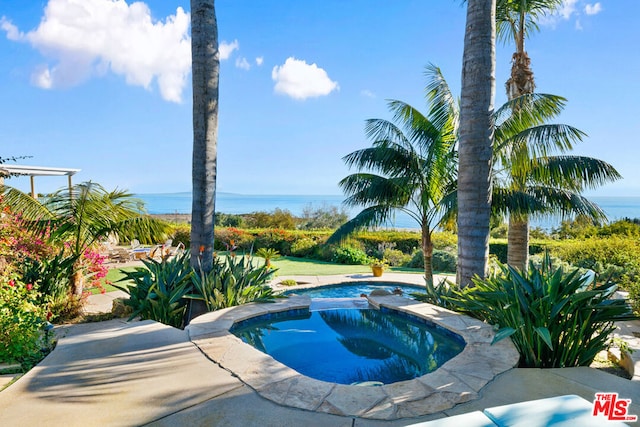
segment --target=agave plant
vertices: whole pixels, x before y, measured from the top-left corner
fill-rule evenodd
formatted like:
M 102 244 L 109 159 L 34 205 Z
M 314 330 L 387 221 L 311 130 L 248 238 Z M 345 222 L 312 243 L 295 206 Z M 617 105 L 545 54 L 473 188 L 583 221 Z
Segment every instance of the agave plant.
M 226 260 L 216 259 L 211 272 L 206 273 L 201 269 L 200 274 L 194 274 L 192 278 L 194 293 L 185 297 L 203 301 L 209 311 L 235 306 L 251 302 L 271 302 L 274 297 L 272 288 L 265 283 L 273 276 L 274 270 L 265 265 L 256 267 L 251 261 L 249 257 L 235 257 L 227 256 Z
M 129 321 L 138 315 L 143 319 L 150 319 L 176 327 L 182 327 L 186 310 L 186 303 L 185 296 L 192 291 L 191 279 L 193 271 L 190 265 L 190 253 L 186 251 L 171 259 L 160 262 L 150 258 L 142 261 L 146 267 L 139 267 L 132 271 L 124 271 L 124 276 L 119 282 L 128 281 L 134 282 L 125 286 L 113 284 L 119 289 L 129 294 L 129 299 L 125 300 L 125 304 L 133 308 Z
M 611 332 L 615 329 L 614 322 L 635 319 L 630 306 L 625 300 L 611 298 L 617 287 L 611 283 L 597 284 L 595 275 L 583 274 L 578 269 L 565 273 L 561 268 L 553 269 L 550 256 L 546 254 L 540 268 L 531 263 L 527 273 L 510 267 L 501 266 L 502 274 L 485 280 L 475 280 L 475 286 L 455 291 L 452 296 L 444 297 L 454 306 L 498 327 L 494 342 L 510 336 L 521 355 L 520 366 L 546 368 L 584 366 L 590 365 L 597 353 L 607 348 Z

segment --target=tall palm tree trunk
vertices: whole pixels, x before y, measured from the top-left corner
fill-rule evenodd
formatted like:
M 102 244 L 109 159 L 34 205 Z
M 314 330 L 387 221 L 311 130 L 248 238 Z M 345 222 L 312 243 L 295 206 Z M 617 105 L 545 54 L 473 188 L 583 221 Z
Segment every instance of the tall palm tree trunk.
M 433 251 L 433 243 L 431 239 L 431 232 L 428 226 L 423 224 L 422 229 L 422 239 L 421 239 L 423 255 L 424 269 L 426 285 L 427 289 L 433 288 L 433 265 L 432 261 Z
M 205 272 L 209 272 L 213 265 L 215 198 L 217 166 L 218 99 L 219 87 L 219 60 L 218 39 L 214 0 L 191 0 L 192 65 L 193 103 L 193 153 L 192 176 L 193 193 L 192 212 L 191 245 L 192 254 L 191 265 L 195 268 L 199 268 L 199 263 Z
M 533 73 L 530 67 L 530 59 L 524 47 L 524 29 L 523 27 L 525 19 L 524 12 L 522 12 L 519 20 L 520 26 L 518 33 L 516 35 L 516 51 L 513 55 L 512 60 L 511 74 L 506 84 L 506 88 L 508 99 L 512 100 L 522 95 L 534 93 L 535 87 L 535 82 Z M 528 266 L 529 238 L 529 216 L 525 214 L 521 214 L 516 217 L 510 216 L 508 228 L 508 234 L 507 263 L 513 267 L 525 272 Z M 525 188 L 526 184 L 524 181 L 525 177 L 520 177 L 521 182 L 514 182 L 515 185 L 521 188 Z
M 458 201 L 458 258 L 457 279 L 459 286 L 466 286 L 472 283 L 471 279 L 475 274 L 483 278 L 486 272 L 489 248 L 489 230 L 491 195 L 490 186 L 491 179 L 493 126 L 491 118 L 495 88 L 495 0 L 468 0 L 467 6 L 466 26 L 463 59 L 459 140 Z
M 526 270 L 528 263 L 529 229 L 529 223 L 528 216 L 509 216 L 508 235 L 508 247 L 507 262 L 509 265 L 522 271 Z

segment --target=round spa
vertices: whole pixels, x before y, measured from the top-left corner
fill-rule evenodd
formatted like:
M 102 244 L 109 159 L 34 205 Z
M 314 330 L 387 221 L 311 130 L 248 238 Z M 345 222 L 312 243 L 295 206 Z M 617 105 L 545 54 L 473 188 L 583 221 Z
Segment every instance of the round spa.
M 314 311 L 296 310 L 264 315 L 236 323 L 229 331 L 255 348 L 271 356 L 278 361 L 306 376 L 327 382 L 355 385 L 360 384 L 379 385 L 408 380 L 430 373 L 461 352 L 465 344 L 462 337 L 425 319 L 388 309 L 360 308 L 333 308 Z
M 208 358 L 228 371 L 264 398 L 281 405 L 329 414 L 381 420 L 390 420 L 436 413 L 476 398 L 480 389 L 497 375 L 517 365 L 520 356 L 509 339 L 492 344 L 495 333 L 492 326 L 446 309 L 396 295 L 385 295 L 346 299 L 318 299 L 297 295 L 266 304 L 255 303 L 214 311 L 195 318 L 187 328 L 191 340 Z M 292 359 L 280 362 L 281 355 Z

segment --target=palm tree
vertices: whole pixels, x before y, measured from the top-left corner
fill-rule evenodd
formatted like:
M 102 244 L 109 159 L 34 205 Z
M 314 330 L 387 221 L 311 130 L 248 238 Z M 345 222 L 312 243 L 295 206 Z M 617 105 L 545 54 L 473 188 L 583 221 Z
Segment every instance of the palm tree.
M 528 34 L 538 29 L 537 20 L 548 13 L 553 12 L 564 0 L 498 0 L 496 15 L 498 36 L 504 41 L 513 40 L 516 50 L 512 57 L 511 74 L 505 85 L 509 101 L 524 95 L 534 93 L 535 85 L 533 73 L 530 67 L 530 59 L 525 49 L 524 42 Z M 508 264 L 523 270 L 527 268 L 528 250 L 529 222 L 528 214 L 512 212 L 509 216 L 508 247 Z M 526 186 L 526 172 L 518 173 L 516 168 L 512 177 L 512 184 L 518 191 L 522 191 Z
M 593 188 L 620 178 L 619 173 L 608 163 L 591 157 L 566 155 L 573 147 L 574 143 L 581 141 L 585 134 L 581 131 L 568 125 L 547 123 L 549 119 L 556 117 L 564 108 L 566 100 L 559 96 L 539 94 L 525 94 L 504 104 L 495 114 L 496 128 L 494 143 L 494 212 L 500 216 L 508 214 L 510 219 L 509 236 L 509 264 L 523 270 L 528 263 L 528 219 L 530 215 L 558 214 L 564 216 L 577 214 L 586 216 L 597 222 L 607 219 L 604 212 L 595 204 L 580 194 L 585 188 Z M 512 246 L 524 245 L 524 250 L 512 251 Z M 524 226 L 513 226 L 519 222 L 524 222 Z
M 458 114 L 454 100 L 438 68 L 429 65 L 425 73 L 430 78 L 426 88 L 426 95 L 430 105 L 429 114 L 425 116 L 412 106 L 400 101 L 390 101 L 388 105 L 394 120 L 371 119 L 366 122 L 365 130 L 367 137 L 373 140 L 372 147 L 355 151 L 343 158 L 349 167 L 356 167 L 360 172 L 345 177 L 339 184 L 348 197 L 344 203 L 351 206 L 367 206 L 356 217 L 344 224 L 329 238 L 329 243 L 338 241 L 358 229 L 384 224 L 398 210 L 406 213 L 419 224 L 422 232 L 421 246 L 423 251 L 425 275 L 427 286 L 433 286 L 432 256 L 433 246 L 431 238 L 433 230 L 440 222 L 455 184 L 455 144 L 457 131 L 456 127 Z
M 473 276 L 485 277 L 488 258 L 489 227 L 491 211 L 491 175 L 493 123 L 491 119 L 495 90 L 495 22 L 496 0 L 468 0 L 463 57 L 459 140 L 458 194 L 458 258 L 457 281 L 460 286 L 470 285 Z
M 513 39 L 516 49 L 512 57 L 511 75 L 506 84 L 508 99 L 511 100 L 525 94 L 533 93 L 535 89 L 533 73 L 530 67 L 530 59 L 525 49 L 525 38 L 532 32 L 538 30 L 537 22 L 539 18 L 553 12 L 562 4 L 564 0 L 497 0 L 496 11 L 496 24 L 498 37 L 505 43 Z
M 142 203 L 127 192 L 117 190 L 107 191 L 97 183 L 87 182 L 59 190 L 47 197 L 42 203 L 17 189 L 7 186 L 1 186 L 0 208 L 6 206 L 15 212 L 20 212 L 30 230 L 42 232 L 48 229 L 51 241 L 66 245 L 74 264 L 71 272 L 72 294 L 81 295 L 83 288 L 83 271 L 80 261 L 86 250 L 112 234 L 133 233 L 140 239 L 151 241 L 163 236 L 165 231 L 165 224 L 144 214 Z
M 219 57 L 217 27 L 214 0 L 191 0 L 192 66 L 193 106 L 193 149 L 192 172 L 193 197 L 192 208 L 191 247 L 194 252 L 198 251 L 198 256 L 191 256 L 191 266 L 209 273 L 213 267 L 214 224 L 217 158 L 219 72 Z

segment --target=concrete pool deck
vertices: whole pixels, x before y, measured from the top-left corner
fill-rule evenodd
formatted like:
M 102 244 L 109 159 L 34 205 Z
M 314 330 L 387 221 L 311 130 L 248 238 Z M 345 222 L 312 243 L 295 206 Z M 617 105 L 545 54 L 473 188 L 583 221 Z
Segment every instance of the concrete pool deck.
M 57 348 L 40 364 L 0 393 L 0 426 L 40 425 L 59 426 L 128 426 L 132 425 L 179 426 L 209 425 L 230 426 L 405 426 L 514 403 L 569 394 L 574 394 L 592 402 L 596 392 L 617 392 L 621 398 L 632 399 L 628 413 L 640 415 L 640 387 L 638 381 L 630 381 L 590 368 L 538 369 L 511 369 L 497 376 L 479 391 L 476 399 L 430 415 L 386 421 L 314 412 L 280 405 L 264 398 L 241 380 L 205 356 L 190 340 L 187 332 L 149 321 L 134 321 L 113 320 L 104 322 L 56 327 L 60 339 Z M 109 299 L 106 312 L 111 308 L 109 295 L 103 296 L 103 301 Z M 354 278 L 341 276 L 343 281 Z
M 437 413 L 477 398 L 480 390 L 496 376 L 516 366 L 520 357 L 509 339 L 490 345 L 495 334 L 491 326 L 472 318 L 439 307 L 394 295 L 369 297 L 369 304 L 426 319 L 461 336 L 466 344 L 462 352 L 433 372 L 415 379 L 374 387 L 346 385 L 326 382 L 304 376 L 244 342 L 228 331 L 235 323 L 262 315 L 295 310 L 309 310 L 311 299 L 305 296 L 295 296 L 270 304 L 249 304 L 208 313 L 193 320 L 188 329 L 191 341 L 209 358 L 239 378 L 266 399 L 282 405 L 316 412 L 381 420 L 409 418 Z

